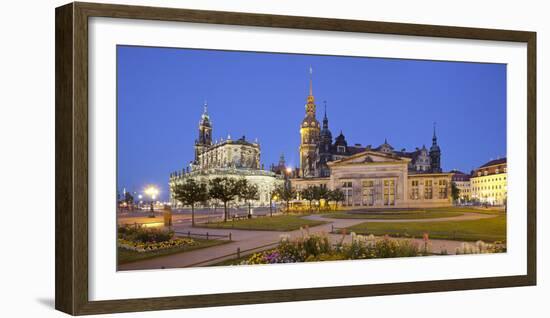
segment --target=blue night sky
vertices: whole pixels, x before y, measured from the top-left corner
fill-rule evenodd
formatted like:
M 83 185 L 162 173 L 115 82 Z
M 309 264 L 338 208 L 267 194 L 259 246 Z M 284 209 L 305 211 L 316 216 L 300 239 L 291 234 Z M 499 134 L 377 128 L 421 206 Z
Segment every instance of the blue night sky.
M 213 125 L 213 139 L 225 138 L 229 133 L 234 140 L 244 135 L 251 140 L 258 138 L 261 145 L 261 160 L 267 169 L 283 152 L 289 166 L 298 166 L 299 127 L 305 113 L 305 103 L 309 88 L 309 66 L 313 67 L 313 91 L 317 106 L 317 118 L 321 123 L 326 100 L 330 128 L 335 138 L 342 130 L 349 145 L 357 144 L 379 146 L 385 139 L 397 150 L 431 145 L 433 122 L 437 123 L 438 142 L 442 151 L 442 167 L 445 171 L 457 169 L 467 172 L 491 159 L 506 156 L 506 64 L 492 64 L 308 55 L 118 46 L 117 72 L 118 108 L 118 189 L 141 192 L 147 184 L 154 184 L 161 188 L 161 198 L 168 198 L 168 180 L 170 172 L 184 168 L 193 158 L 198 124 L 205 99 Z

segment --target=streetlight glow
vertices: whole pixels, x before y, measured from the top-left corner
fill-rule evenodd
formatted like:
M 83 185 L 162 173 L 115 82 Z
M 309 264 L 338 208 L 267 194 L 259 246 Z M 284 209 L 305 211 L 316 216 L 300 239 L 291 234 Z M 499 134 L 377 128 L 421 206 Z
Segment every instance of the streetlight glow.
M 150 209 L 150 213 L 149 217 L 153 218 L 155 217 L 154 212 L 154 202 L 156 198 L 159 193 L 159 189 L 155 186 L 153 185 L 149 185 L 144 191 L 145 194 L 151 197 Z
M 159 191 L 157 187 L 153 186 L 148 186 L 144 191 L 145 194 L 149 195 L 152 199 L 153 200 L 155 200 L 156 197 L 159 193 Z

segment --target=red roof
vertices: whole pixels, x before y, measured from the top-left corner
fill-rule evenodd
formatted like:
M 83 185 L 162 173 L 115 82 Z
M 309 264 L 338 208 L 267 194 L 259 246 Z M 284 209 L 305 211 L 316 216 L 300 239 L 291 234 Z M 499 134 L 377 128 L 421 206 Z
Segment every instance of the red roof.
M 502 164 L 506 163 L 506 157 L 498 159 L 495 160 L 492 160 L 488 162 L 481 166 L 479 167 L 482 168 L 487 167 L 495 165 Z

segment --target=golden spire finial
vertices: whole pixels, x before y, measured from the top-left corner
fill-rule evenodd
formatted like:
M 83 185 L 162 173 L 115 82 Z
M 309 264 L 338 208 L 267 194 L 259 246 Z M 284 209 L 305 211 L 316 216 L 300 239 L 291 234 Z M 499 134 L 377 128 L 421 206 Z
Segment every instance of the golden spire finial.
M 311 66 L 310 66 L 309 70 L 310 76 L 310 84 L 309 95 L 312 96 L 313 96 L 312 89 L 312 78 L 313 70 Z

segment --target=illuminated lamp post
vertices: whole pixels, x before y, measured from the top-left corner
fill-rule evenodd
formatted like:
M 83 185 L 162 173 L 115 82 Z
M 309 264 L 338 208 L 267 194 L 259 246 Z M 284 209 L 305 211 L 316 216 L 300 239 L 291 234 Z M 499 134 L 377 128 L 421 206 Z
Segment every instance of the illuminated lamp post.
M 154 212 L 154 202 L 156 198 L 159 193 L 159 189 L 154 186 L 149 186 L 149 187 L 145 189 L 144 193 L 151 197 L 150 209 L 150 213 L 149 217 L 153 218 L 155 217 Z

